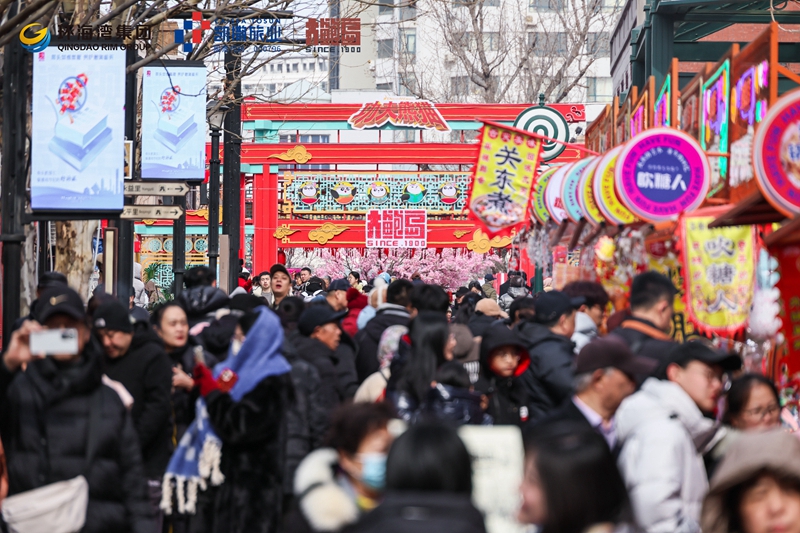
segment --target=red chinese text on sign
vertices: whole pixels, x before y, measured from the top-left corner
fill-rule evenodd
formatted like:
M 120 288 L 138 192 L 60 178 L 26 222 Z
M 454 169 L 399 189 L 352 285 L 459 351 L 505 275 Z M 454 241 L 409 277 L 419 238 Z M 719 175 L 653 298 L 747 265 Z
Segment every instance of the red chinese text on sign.
M 427 212 L 423 209 L 389 209 L 387 210 L 368 210 L 366 217 L 366 247 L 391 248 L 420 248 L 427 247 Z

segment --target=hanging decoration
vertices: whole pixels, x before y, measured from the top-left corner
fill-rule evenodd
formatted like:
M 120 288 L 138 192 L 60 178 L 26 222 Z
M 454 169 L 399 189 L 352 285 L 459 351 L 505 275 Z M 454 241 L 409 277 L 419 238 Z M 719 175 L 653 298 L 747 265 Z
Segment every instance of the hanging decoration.
M 682 261 L 685 283 L 685 298 L 688 320 L 692 322 L 700 332 L 732 336 L 742 331 L 747 325 L 754 292 L 756 256 L 756 237 L 754 226 L 735 226 L 711 229 L 707 225 L 726 209 L 715 207 L 702 209 L 682 218 L 680 227 L 681 235 Z
M 553 166 L 545 170 L 536 178 L 532 195 L 531 206 L 532 211 L 535 218 L 541 225 L 546 225 L 550 218 L 550 215 L 546 206 L 545 197 L 546 190 L 550 180 L 560 166 Z
M 615 225 L 631 224 L 637 220 L 634 216 L 620 201 L 615 191 L 615 170 L 618 157 L 625 145 L 615 147 L 603 156 L 593 177 L 593 185 L 595 200 L 600 211 L 608 222 Z

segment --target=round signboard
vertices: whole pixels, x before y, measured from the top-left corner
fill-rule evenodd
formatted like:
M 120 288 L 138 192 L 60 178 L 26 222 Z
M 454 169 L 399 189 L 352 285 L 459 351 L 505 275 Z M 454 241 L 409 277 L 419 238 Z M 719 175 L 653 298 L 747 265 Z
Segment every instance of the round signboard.
M 596 158 L 592 157 L 587 157 L 571 165 L 567 172 L 563 184 L 561 196 L 564 210 L 571 221 L 578 223 L 583 216 L 580 204 L 579 195 L 579 184 L 582 171 Z
M 710 186 L 710 164 L 698 142 L 685 133 L 675 129 L 662 127 L 643 131 L 626 144 L 618 158 L 615 170 L 616 180 L 616 190 L 621 201 L 634 215 L 651 223 L 677 219 L 680 214 L 697 209 L 704 200 Z
M 800 89 L 795 89 L 780 98 L 768 112 L 754 138 L 752 155 L 756 178 L 760 188 L 773 207 L 787 217 L 793 217 L 800 212 Z
M 546 106 L 536 106 L 525 109 L 515 120 L 513 126 L 520 129 L 561 141 L 562 143 L 547 141 L 542 142 L 542 161 L 548 161 L 553 159 L 564 151 L 565 145 L 570 139 L 569 125 L 565 117 L 556 109 Z
M 545 186 L 545 204 L 548 212 L 553 221 L 560 225 L 567 217 L 567 213 L 564 209 L 561 194 L 565 177 L 572 164 L 560 166 L 554 174 L 550 177 L 549 183 Z
M 579 185 L 579 202 L 583 215 L 591 225 L 596 227 L 606 222 L 596 203 L 593 192 L 593 178 L 597 168 L 602 158 L 601 156 L 597 156 L 582 170 Z
M 594 174 L 593 183 L 595 200 L 600 211 L 606 220 L 610 223 L 616 225 L 630 224 L 636 221 L 635 217 L 620 201 L 616 194 L 614 184 L 616 162 L 625 145 L 620 145 L 607 152 L 602 158 Z
M 561 166 L 555 166 L 544 170 L 535 181 L 533 194 L 532 205 L 534 215 L 538 222 L 542 224 L 546 224 L 550 217 L 545 201 L 545 192 L 548 184 L 552 176 Z

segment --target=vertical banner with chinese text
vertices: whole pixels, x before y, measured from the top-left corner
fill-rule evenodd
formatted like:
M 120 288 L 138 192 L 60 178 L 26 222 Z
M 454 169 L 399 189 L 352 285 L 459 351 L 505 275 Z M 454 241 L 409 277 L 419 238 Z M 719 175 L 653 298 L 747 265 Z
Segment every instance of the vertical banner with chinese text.
M 482 128 L 479 155 L 473 169 L 473 178 L 468 205 L 470 218 L 479 223 L 491 237 L 497 235 L 508 235 L 513 231 L 526 223 L 532 188 L 541 153 L 541 139 L 527 134 L 522 131 L 487 122 Z
M 685 295 L 688 320 L 694 324 L 700 332 L 731 336 L 741 332 L 747 325 L 755 285 L 756 239 L 754 226 L 735 226 L 709 229 L 707 225 L 725 210 L 716 207 L 699 210 L 681 219 L 682 257 L 685 286 Z
M 780 299 L 782 310 L 782 331 L 786 339 L 786 356 L 782 362 L 787 365 L 790 377 L 800 371 L 800 246 L 790 245 L 779 248 L 770 249 L 770 253 L 774 255 L 778 261 L 780 277 L 776 285 L 780 292 Z

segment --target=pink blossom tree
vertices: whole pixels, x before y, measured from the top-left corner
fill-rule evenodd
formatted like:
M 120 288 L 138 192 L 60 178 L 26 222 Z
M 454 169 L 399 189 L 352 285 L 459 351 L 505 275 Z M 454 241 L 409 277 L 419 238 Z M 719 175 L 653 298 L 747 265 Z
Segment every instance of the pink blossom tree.
M 372 248 L 361 251 L 356 249 L 321 250 L 320 257 L 324 265 L 317 268 L 315 274 L 322 276 L 328 275 L 333 278 L 344 277 L 351 271 L 356 271 L 370 280 L 382 272 L 388 272 L 392 277 L 409 278 L 418 273 L 423 281 L 443 286 L 446 290 L 454 290 L 470 281 L 481 277 L 492 269 L 500 259 L 493 254 L 482 254 L 456 249 L 444 249 L 439 253 L 432 249 L 390 249 L 388 254 L 382 250 Z

